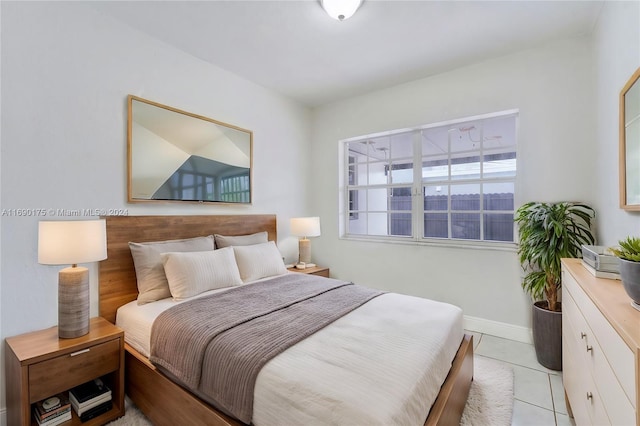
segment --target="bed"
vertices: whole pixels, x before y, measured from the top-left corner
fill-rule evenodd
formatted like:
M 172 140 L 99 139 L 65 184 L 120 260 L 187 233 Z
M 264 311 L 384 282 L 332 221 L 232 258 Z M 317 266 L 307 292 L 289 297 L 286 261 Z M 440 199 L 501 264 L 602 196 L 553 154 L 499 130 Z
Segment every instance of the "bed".
M 108 258 L 100 263 L 100 315 L 116 324 L 116 313 L 119 308 L 134 305 L 138 294 L 135 269 L 128 242 L 161 241 L 195 237 L 212 234 L 243 235 L 266 231 L 269 240 L 276 241 L 276 219 L 274 215 L 216 215 L 212 216 L 152 216 L 106 217 Z M 187 390 L 168 377 L 165 371 L 150 362 L 147 348 L 134 338 L 135 333 L 125 331 L 126 349 L 126 393 L 155 425 L 176 424 L 239 425 L 243 423 L 215 408 L 205 401 L 206 397 Z M 461 335 L 445 378 L 424 421 L 425 425 L 452 425 L 458 423 L 467 398 L 473 372 L 473 359 L 472 338 L 467 335 Z M 289 395 L 284 394 L 271 398 L 266 396 L 278 393 L 269 391 L 258 393 L 258 389 L 269 389 L 264 383 L 270 384 L 275 390 L 287 383 L 278 381 L 277 368 L 295 371 L 292 364 L 298 359 L 305 359 L 305 352 L 294 352 L 301 347 L 303 351 L 319 343 L 329 345 L 335 337 L 329 326 L 276 357 L 264 367 L 258 376 L 254 413 L 268 403 L 279 405 L 288 404 Z M 360 315 L 370 315 L 381 308 L 375 304 L 403 303 L 407 300 L 394 300 L 398 295 L 387 294 L 376 297 L 335 322 L 340 324 L 361 321 Z M 259 414 L 257 424 L 290 422 L 290 418 L 283 415 L 281 422 L 273 421 L 274 409 L 264 408 L 272 417 Z M 381 389 L 379 393 L 383 395 L 386 390 L 391 395 L 391 389 Z M 271 382 L 263 377 L 276 377 Z M 421 299 L 414 303 L 430 303 Z M 376 413 L 367 413 L 375 419 Z M 326 422 L 341 423 L 334 419 Z

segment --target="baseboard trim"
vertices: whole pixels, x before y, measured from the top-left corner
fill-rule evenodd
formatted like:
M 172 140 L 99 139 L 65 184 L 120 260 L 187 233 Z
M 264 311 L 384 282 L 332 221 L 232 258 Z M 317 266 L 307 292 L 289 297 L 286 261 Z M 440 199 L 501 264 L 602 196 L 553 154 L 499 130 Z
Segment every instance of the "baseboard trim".
M 463 318 L 464 328 L 467 330 L 476 332 L 486 334 L 530 344 L 534 343 L 533 342 L 532 332 L 530 328 L 495 321 L 466 315 Z

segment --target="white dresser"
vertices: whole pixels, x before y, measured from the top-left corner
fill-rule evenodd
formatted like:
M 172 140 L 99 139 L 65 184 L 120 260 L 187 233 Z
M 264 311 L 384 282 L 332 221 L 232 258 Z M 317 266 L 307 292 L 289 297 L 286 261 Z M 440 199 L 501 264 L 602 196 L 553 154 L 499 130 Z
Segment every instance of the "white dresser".
M 620 281 L 596 278 L 583 267 L 580 259 L 563 259 L 562 315 L 563 323 L 563 380 L 568 407 L 577 425 L 640 425 L 638 410 L 640 403 L 640 312 L 630 306 L 630 299 L 625 292 Z

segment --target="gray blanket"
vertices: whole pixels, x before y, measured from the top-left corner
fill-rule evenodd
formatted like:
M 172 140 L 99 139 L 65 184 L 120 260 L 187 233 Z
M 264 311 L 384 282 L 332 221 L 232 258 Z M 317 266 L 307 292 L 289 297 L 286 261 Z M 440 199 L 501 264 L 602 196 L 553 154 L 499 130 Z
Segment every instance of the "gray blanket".
M 151 334 L 151 361 L 179 380 L 187 387 L 209 400 L 219 409 L 246 423 L 252 422 L 254 383 L 260 370 L 268 361 L 291 346 L 382 293 L 347 282 L 301 274 L 288 274 L 267 281 L 234 288 L 225 292 L 182 303 L 162 313 L 154 322 Z

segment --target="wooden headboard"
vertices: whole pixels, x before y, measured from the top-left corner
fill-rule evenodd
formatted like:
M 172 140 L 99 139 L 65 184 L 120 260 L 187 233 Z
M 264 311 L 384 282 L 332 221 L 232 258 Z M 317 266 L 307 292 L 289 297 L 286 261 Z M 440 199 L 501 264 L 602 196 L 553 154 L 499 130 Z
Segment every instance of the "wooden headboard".
M 269 240 L 277 241 L 276 215 L 209 215 L 205 216 L 105 216 L 107 236 L 107 259 L 100 262 L 99 269 L 99 315 L 115 324 L 116 312 L 119 307 L 137 298 L 138 293 L 134 266 L 128 242 L 142 242 L 189 238 L 214 234 L 229 235 L 243 235 L 264 231 L 268 232 Z

